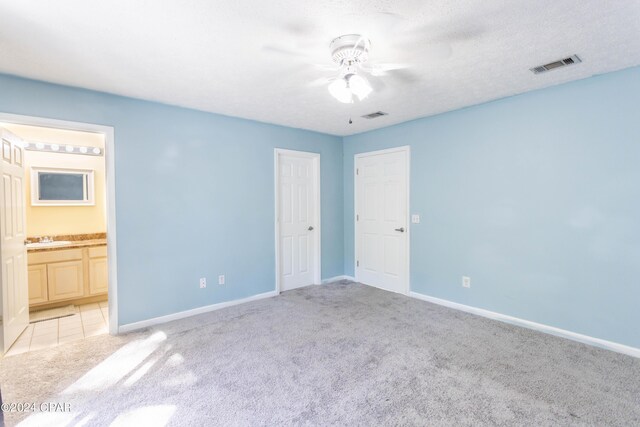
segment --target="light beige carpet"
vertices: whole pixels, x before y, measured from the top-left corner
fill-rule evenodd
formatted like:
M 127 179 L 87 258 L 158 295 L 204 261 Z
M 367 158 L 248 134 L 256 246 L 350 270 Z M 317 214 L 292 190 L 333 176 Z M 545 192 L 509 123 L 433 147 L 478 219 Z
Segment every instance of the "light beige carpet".
M 30 319 L 30 323 L 35 323 L 43 321 L 48 320 L 64 317 L 71 316 L 79 312 L 78 307 L 72 304 L 67 306 L 49 309 L 31 312 L 29 317 Z
M 24 426 L 39 425 L 223 426 L 338 425 L 446 425 L 467 426 L 490 425 L 640 425 L 640 359 L 634 358 L 353 283 L 336 283 L 285 292 L 281 295 L 161 325 L 140 332 L 114 337 L 105 335 L 33 353 L 6 358 L 0 362 L 0 381 L 4 402 L 68 403 L 71 412 L 7 413 L 7 423 L 11 426 L 22 420 Z

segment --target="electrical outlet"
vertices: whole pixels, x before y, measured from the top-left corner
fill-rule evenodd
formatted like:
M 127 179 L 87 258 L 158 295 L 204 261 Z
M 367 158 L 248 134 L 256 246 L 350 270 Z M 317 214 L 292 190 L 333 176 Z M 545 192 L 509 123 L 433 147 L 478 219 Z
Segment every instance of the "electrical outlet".
M 218 284 L 220 285 L 224 285 L 225 283 L 225 275 L 219 275 L 218 278 Z
M 420 215 L 418 214 L 412 214 L 411 217 L 411 222 L 415 224 L 421 223 L 420 222 Z
M 199 284 L 200 282 L 200 288 L 203 289 L 201 288 L 206 288 L 206 277 L 202 277 L 204 278 L 200 278 Z
M 471 281 L 470 277 L 466 276 L 462 276 L 462 287 L 466 288 L 470 288 L 471 286 Z

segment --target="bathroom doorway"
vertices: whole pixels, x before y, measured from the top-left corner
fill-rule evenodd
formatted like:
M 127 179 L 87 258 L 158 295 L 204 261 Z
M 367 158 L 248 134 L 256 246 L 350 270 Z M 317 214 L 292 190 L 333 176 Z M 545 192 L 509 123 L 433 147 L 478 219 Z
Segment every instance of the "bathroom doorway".
M 17 254 L 11 264 L 11 273 L 2 275 L 2 300 L 3 326 L 2 353 L 8 356 L 74 342 L 96 335 L 117 332 L 114 181 L 113 129 L 109 127 L 0 113 L 0 125 L 4 145 L 12 144 L 12 157 L 3 163 L 11 164 L 13 174 L 10 198 L 3 191 L 2 210 L 12 209 L 12 222 L 3 223 L 3 237 L 0 247 L 0 254 Z M 23 234 L 10 232 L 19 230 L 20 221 L 24 221 Z

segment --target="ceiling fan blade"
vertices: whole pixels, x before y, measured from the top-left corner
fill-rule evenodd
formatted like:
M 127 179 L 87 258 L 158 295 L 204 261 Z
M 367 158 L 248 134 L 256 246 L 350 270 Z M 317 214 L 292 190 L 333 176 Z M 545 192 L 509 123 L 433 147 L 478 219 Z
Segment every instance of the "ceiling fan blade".
M 409 65 L 405 64 L 395 63 L 373 63 L 373 64 L 361 66 L 362 70 L 374 76 L 382 76 L 386 75 L 388 71 L 390 71 L 409 68 Z
M 360 36 L 353 46 L 353 49 L 355 49 L 361 45 L 365 50 L 369 50 L 370 46 L 370 42 L 366 37 L 362 36 Z
M 421 81 L 421 76 L 417 74 L 406 69 L 397 69 L 395 70 L 390 70 L 387 77 L 397 81 L 402 84 L 412 84 Z
M 312 23 L 308 22 L 294 21 L 296 22 L 289 22 L 282 25 L 281 24 L 281 28 L 292 35 L 298 37 L 303 36 L 307 36 L 312 34 L 318 29 Z
M 425 58 L 432 60 L 444 60 L 449 58 L 452 56 L 453 50 L 451 45 L 447 43 L 435 43 L 426 47 L 422 52 Z
M 375 93 L 378 93 L 382 91 L 386 88 L 386 86 L 382 79 L 376 78 L 372 78 L 368 79 L 369 82 L 371 87 Z
M 282 55 L 299 57 L 304 58 L 308 57 L 308 55 L 301 51 L 299 51 L 294 48 L 283 46 L 270 44 L 266 44 L 261 47 L 261 51 L 268 53 L 274 53 Z
M 341 68 L 336 64 L 335 63 L 331 64 L 311 63 L 310 65 L 318 69 L 326 71 L 338 72 Z
M 307 84 L 310 87 L 317 87 L 325 85 L 327 85 L 337 78 L 335 77 L 324 77 L 313 80 Z

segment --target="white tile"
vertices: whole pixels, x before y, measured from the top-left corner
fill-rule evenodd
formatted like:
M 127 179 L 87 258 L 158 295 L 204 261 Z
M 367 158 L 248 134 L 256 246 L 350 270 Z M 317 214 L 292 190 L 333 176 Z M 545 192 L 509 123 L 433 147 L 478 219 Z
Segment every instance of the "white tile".
M 9 350 L 5 355 L 4 357 L 9 357 L 15 355 L 24 353 L 29 351 L 30 347 L 30 345 L 29 344 L 23 345 L 18 345 L 18 343 L 15 343 Z
M 81 327 L 82 325 L 82 321 L 79 319 L 78 321 L 61 323 L 60 324 L 59 328 L 68 328 Z
M 58 344 L 57 339 L 56 341 L 48 342 L 35 342 L 37 343 L 32 342 L 29 351 L 36 351 L 48 348 L 52 348 L 57 346 Z
M 40 322 L 36 322 L 34 325 L 34 330 L 56 327 L 58 326 L 58 319 L 53 319 L 44 321 Z
M 55 339 L 43 340 L 32 340 L 31 345 L 30 343 L 29 351 L 35 351 L 40 350 L 46 348 L 50 348 L 54 347 L 58 345 L 58 341 L 57 336 Z
M 17 341 L 10 347 L 9 351 L 19 348 L 26 348 L 27 352 L 29 348 L 31 343 L 31 340 L 23 340 L 21 341 Z
M 22 333 L 18 338 L 17 341 L 24 340 L 30 341 L 34 330 L 34 326 L 33 324 L 29 324 L 28 326 Z
M 77 325 L 79 326 L 67 327 L 61 327 L 58 334 L 59 338 L 60 338 L 71 335 L 81 334 L 83 333 L 83 329 L 82 325 Z
M 89 304 L 81 305 L 79 306 L 81 313 L 86 311 L 98 309 L 100 308 L 98 303 L 93 303 Z
M 98 335 L 105 334 L 109 331 L 106 325 L 88 325 L 90 326 L 85 326 L 84 331 L 85 338 L 86 337 Z
M 102 328 L 106 328 L 107 326 L 106 322 L 102 321 L 103 322 L 87 323 L 83 323 L 83 328 L 85 331 L 88 330 L 93 330 Z
M 85 338 L 90 337 L 106 334 L 107 334 L 107 329 L 105 328 L 102 329 L 93 331 L 88 331 L 90 332 L 85 331 L 85 335 L 84 333 Z
M 100 317 L 102 316 L 102 312 L 101 309 L 95 309 L 97 310 L 92 310 L 84 312 L 81 313 L 81 318 Z
M 58 335 L 58 329 L 56 328 L 57 329 L 46 330 L 39 334 L 36 334 L 37 330 L 33 332 L 35 333 L 32 337 L 31 342 L 36 341 L 40 341 L 52 339 L 52 338 L 57 339 Z
M 32 339 L 36 337 L 48 335 L 53 335 L 57 336 L 58 332 L 58 325 L 54 325 L 54 326 L 43 328 L 38 328 L 37 325 L 32 334 Z
M 97 311 L 92 311 L 84 313 L 83 313 L 81 317 L 84 322 L 85 319 L 89 319 L 98 318 L 103 319 L 103 315 L 101 311 L 99 310 L 95 310 Z
M 63 344 L 67 343 L 81 340 L 85 338 L 83 333 L 79 333 L 81 334 L 67 335 L 69 336 L 60 337 L 59 340 L 59 344 Z
M 81 313 L 80 311 L 76 311 L 74 314 L 67 316 L 65 316 L 58 319 L 60 320 L 67 320 L 80 317 Z
M 107 322 L 105 322 L 102 318 L 100 319 L 93 319 L 85 321 L 82 322 L 82 326 L 84 329 L 91 328 L 95 329 L 96 328 L 100 327 L 107 326 Z

